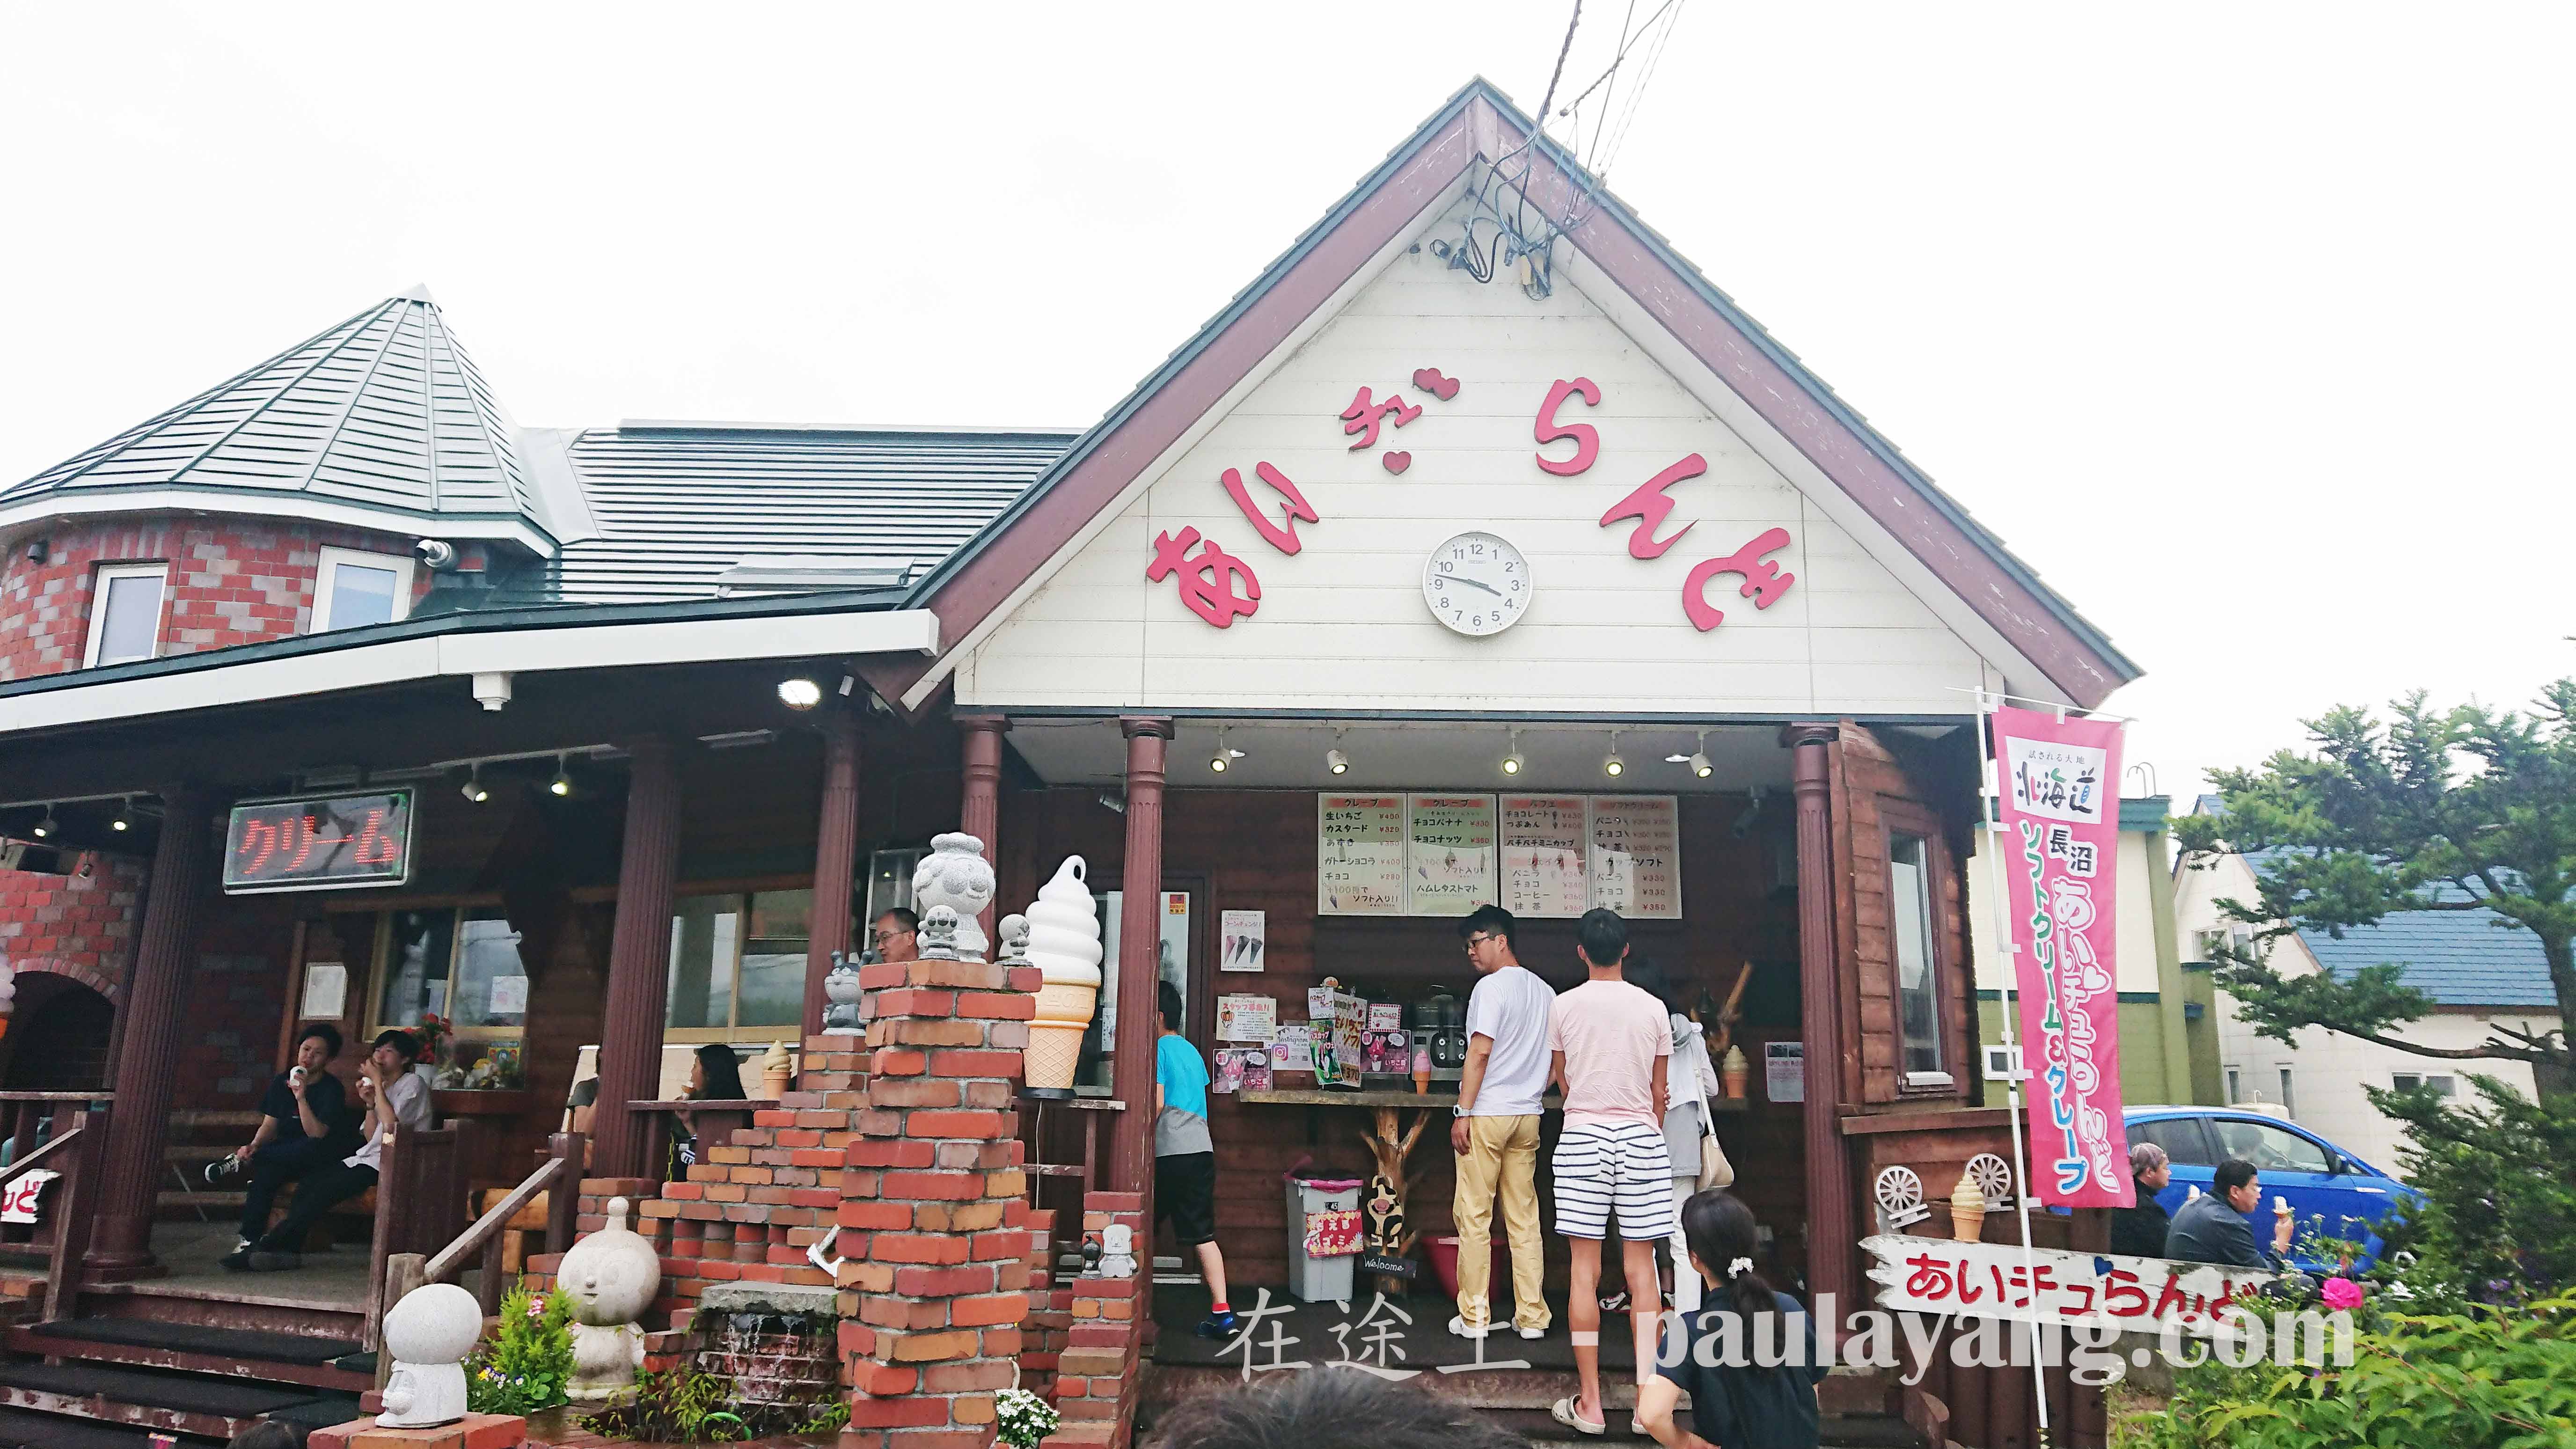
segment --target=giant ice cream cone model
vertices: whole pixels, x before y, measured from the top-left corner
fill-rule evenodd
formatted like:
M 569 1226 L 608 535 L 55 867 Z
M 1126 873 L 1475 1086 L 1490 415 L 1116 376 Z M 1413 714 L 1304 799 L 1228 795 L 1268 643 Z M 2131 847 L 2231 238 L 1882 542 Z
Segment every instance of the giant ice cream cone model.
M 1072 1087 L 1083 1037 L 1093 1017 L 1102 976 L 1100 931 L 1082 857 L 1068 856 L 1028 910 L 1028 962 L 1041 970 L 1043 981 L 1024 1054 L 1024 1084 L 1032 1090 L 1063 1091 Z

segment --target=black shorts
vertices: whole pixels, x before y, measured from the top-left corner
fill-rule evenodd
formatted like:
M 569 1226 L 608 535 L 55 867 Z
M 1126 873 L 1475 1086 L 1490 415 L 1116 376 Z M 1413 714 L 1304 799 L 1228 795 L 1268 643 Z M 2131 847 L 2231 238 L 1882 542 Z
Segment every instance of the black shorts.
M 1158 1156 L 1155 1160 L 1155 1210 L 1157 1223 L 1168 1219 L 1181 1246 L 1190 1247 L 1216 1240 L 1214 1201 L 1216 1176 L 1213 1152 Z

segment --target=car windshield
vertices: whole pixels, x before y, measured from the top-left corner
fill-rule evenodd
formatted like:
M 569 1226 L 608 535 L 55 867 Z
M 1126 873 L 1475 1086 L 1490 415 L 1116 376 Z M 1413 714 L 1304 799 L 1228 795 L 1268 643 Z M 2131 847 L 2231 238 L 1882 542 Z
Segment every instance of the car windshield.
M 2275 1125 L 2236 1120 L 2223 1120 L 2215 1124 L 2226 1155 L 2251 1162 L 2260 1170 L 2326 1174 L 2332 1169 L 2323 1149 L 2311 1140 Z

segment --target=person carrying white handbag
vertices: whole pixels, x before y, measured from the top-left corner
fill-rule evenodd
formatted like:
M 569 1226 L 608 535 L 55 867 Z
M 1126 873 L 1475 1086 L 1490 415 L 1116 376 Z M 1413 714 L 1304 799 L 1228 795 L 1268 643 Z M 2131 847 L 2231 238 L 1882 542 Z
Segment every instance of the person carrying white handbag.
M 1666 1109 L 1663 1125 L 1671 1165 L 1676 1224 L 1681 1205 L 1701 1190 L 1730 1186 L 1736 1174 L 1715 1138 L 1709 1100 L 1721 1090 L 1700 1026 L 1680 1011 L 1670 980 L 1656 965 L 1641 969 L 1631 964 L 1630 981 L 1650 991 L 1667 1009 L 1673 1030 L 1673 1050 L 1666 1062 Z M 1672 1307 L 1686 1314 L 1701 1307 L 1703 1283 L 1690 1265 L 1689 1250 L 1678 1228 L 1668 1241 L 1672 1270 Z

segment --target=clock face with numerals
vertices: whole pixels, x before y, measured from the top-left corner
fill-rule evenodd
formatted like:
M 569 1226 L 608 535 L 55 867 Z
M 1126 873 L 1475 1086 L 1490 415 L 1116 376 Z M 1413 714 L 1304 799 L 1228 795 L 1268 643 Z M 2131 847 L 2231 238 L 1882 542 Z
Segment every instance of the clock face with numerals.
M 1473 637 L 1490 636 L 1510 626 L 1528 612 L 1535 587 L 1527 561 L 1516 547 L 1490 532 L 1472 531 L 1459 534 L 1437 546 L 1426 560 L 1422 586 L 1425 601 L 1434 617 L 1448 629 Z

